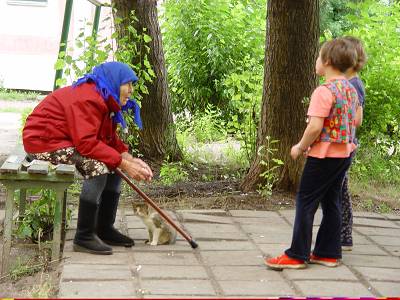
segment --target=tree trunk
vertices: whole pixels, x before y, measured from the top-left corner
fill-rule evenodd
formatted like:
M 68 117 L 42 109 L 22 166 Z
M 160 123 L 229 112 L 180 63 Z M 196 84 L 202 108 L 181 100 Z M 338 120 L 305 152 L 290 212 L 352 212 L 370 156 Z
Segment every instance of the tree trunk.
M 143 123 L 143 130 L 139 132 L 140 142 L 139 149 L 145 158 L 157 163 L 162 162 L 167 156 L 171 161 L 176 161 L 182 159 L 182 154 L 176 139 L 175 128 L 173 122 L 169 92 L 167 81 L 167 76 L 160 29 L 158 21 L 157 8 L 157 0 L 113 0 L 116 10 L 117 16 L 125 20 L 129 20 L 129 14 L 133 9 L 138 20 L 135 25 L 135 29 L 141 34 L 146 27 L 146 34 L 152 38 L 150 45 L 149 61 L 156 76 L 151 83 L 146 84 L 150 94 L 144 94 L 141 103 L 141 115 Z M 124 34 L 124 28 L 120 28 L 119 32 Z M 127 25 L 122 22 L 122 26 Z
M 266 45 L 265 52 L 264 77 L 261 118 L 257 134 L 257 148 L 264 144 L 265 137 L 269 136 L 274 140 L 280 140 L 274 147 L 278 149 L 274 154 L 274 158 L 282 160 L 285 164 L 278 169 L 276 188 L 288 191 L 295 191 L 299 181 L 304 160 L 293 161 L 290 157 L 290 147 L 299 141 L 305 128 L 306 108 L 303 101 L 309 97 L 316 86 L 315 63 L 318 54 L 319 28 L 319 0 L 269 0 L 267 6 Z M 241 185 L 242 189 L 246 191 L 256 188 L 264 180 L 259 176 L 264 170 L 260 161 L 264 158 L 257 156 L 251 166 Z

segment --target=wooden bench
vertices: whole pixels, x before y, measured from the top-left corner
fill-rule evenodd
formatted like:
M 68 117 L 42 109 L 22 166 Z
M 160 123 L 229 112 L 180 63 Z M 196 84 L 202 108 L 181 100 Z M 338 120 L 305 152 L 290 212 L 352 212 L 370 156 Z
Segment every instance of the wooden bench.
M 30 162 L 26 159 L 26 154 L 21 148 L 17 149 L 5 161 L 0 168 L 0 183 L 4 185 L 6 189 L 6 195 L 2 260 L 2 274 L 6 274 L 9 270 L 10 266 L 10 255 L 12 240 L 12 229 L 14 210 L 14 197 L 15 191 L 19 191 L 20 198 L 19 203 L 19 215 L 24 216 L 26 205 L 26 193 L 27 189 L 38 188 L 51 189 L 56 192 L 56 198 L 53 233 L 52 250 L 51 261 L 59 259 L 61 239 L 61 232 L 65 230 L 62 226 L 62 221 L 65 216 L 65 207 L 67 192 L 67 188 L 74 182 L 75 174 L 75 166 L 62 164 L 57 165 L 53 165 L 47 162 L 34 160 Z

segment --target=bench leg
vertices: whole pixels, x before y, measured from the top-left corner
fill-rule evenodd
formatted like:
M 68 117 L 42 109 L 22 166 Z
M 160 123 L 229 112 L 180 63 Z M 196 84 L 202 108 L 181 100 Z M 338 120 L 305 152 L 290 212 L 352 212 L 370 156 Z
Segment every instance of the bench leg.
M 54 261 L 59 259 L 60 252 L 61 232 L 62 213 L 63 211 L 63 203 L 64 189 L 57 189 L 56 192 L 56 199 L 55 210 L 54 221 L 53 238 L 52 253 L 51 260 Z
M 12 222 L 14 202 L 14 193 L 15 189 L 13 188 L 7 187 L 6 192 L 6 201 L 4 227 L 3 243 L 2 262 L 2 275 L 6 274 L 9 270 L 10 266 L 10 257 L 12 237 Z
M 25 214 L 26 204 L 26 189 L 20 189 L 20 193 L 19 210 L 19 218 L 22 219 Z
M 61 233 L 61 247 L 63 248 L 65 245 L 66 232 L 67 220 L 66 216 L 67 212 L 67 189 L 65 189 L 63 199 L 62 214 Z

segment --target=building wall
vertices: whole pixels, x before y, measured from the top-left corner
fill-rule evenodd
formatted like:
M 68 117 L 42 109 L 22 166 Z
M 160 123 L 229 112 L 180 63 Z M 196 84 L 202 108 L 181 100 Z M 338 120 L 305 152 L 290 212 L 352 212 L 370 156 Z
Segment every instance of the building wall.
M 65 7 L 65 0 L 50 0 L 39 3 L 35 1 L 0 0 L 0 87 L 12 89 L 21 89 L 47 91 L 52 91 L 55 73 L 54 66 L 58 53 Z M 88 0 L 74 0 L 68 42 L 68 46 L 72 45 L 75 38 L 79 33 L 84 21 L 92 21 L 94 16 L 95 8 Z M 109 13 L 110 9 L 102 7 L 101 21 Z M 100 27 L 105 25 L 100 23 Z

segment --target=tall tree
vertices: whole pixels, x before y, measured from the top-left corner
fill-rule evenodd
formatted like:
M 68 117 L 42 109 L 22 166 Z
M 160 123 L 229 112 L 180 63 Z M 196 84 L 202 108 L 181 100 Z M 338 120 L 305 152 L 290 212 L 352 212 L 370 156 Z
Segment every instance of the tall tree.
M 128 32 L 123 28 L 129 26 L 130 12 L 134 11 L 138 21 L 134 24 L 135 28 L 139 34 L 144 32 L 151 37 L 149 59 L 150 65 L 152 66 L 155 76 L 152 82 L 147 84 L 149 94 L 144 94 L 141 102 L 142 106 L 142 110 L 141 114 L 143 123 L 143 130 L 139 132 L 140 142 L 139 149 L 145 157 L 157 163 L 161 162 L 168 156 L 170 160 L 179 160 L 183 157 L 181 151 L 177 143 L 174 125 L 172 116 L 171 105 L 167 80 L 167 75 L 163 50 L 161 33 L 158 21 L 157 4 L 157 0 L 113 0 L 113 4 L 116 9 L 116 15 L 124 21 L 118 25 L 118 32 L 122 35 Z M 133 64 L 144 63 L 136 57 Z
M 278 174 L 277 188 L 289 191 L 294 191 L 298 184 L 303 163 L 301 160 L 293 161 L 289 154 L 291 146 L 300 139 L 305 127 L 305 109 L 304 100 L 308 99 L 316 85 L 315 62 L 318 52 L 319 28 L 319 0 L 269 0 L 267 6 L 266 40 L 264 70 L 264 78 L 262 102 L 261 120 L 258 128 L 257 143 L 257 148 L 266 143 L 267 136 L 279 142 L 273 146 L 279 149 L 274 154 L 276 158 L 283 161 L 284 165 L 278 169 Z M 263 157 L 257 156 L 252 163 L 250 168 L 241 185 L 243 190 L 250 190 L 263 183 L 260 174 L 264 171 L 262 163 Z

